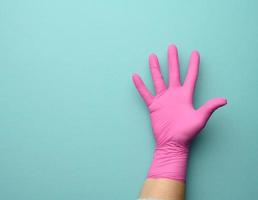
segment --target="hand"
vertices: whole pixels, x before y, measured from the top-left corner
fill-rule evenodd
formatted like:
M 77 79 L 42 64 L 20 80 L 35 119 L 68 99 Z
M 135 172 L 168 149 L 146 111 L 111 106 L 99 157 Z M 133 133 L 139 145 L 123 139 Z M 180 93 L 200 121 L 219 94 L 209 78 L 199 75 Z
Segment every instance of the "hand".
M 185 180 L 186 163 L 188 155 L 188 147 L 193 138 L 203 129 L 212 113 L 217 109 L 227 103 L 226 99 L 222 98 L 216 98 L 209 101 L 198 109 L 193 108 L 193 97 L 196 81 L 198 76 L 199 62 L 199 53 L 196 51 L 192 52 L 189 65 L 187 76 L 183 85 L 181 83 L 177 49 L 175 45 L 170 45 L 168 49 L 169 84 L 168 88 L 163 79 L 157 57 L 156 55 L 151 54 L 149 58 L 150 69 L 156 93 L 155 97 L 149 92 L 139 75 L 135 74 L 133 76 L 133 80 L 138 91 L 148 107 L 150 114 L 152 127 L 156 143 L 156 147 L 154 155 L 154 160 L 151 168 L 148 177 L 161 177 L 181 180 Z M 167 164 L 166 164 L 161 160 L 166 160 Z M 179 163 L 175 161 L 179 159 Z

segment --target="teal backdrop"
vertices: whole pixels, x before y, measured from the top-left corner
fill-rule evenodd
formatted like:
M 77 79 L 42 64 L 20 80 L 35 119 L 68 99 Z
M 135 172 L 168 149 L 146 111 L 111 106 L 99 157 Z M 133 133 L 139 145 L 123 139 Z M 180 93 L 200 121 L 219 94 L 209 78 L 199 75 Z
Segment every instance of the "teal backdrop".
M 166 51 L 168 44 L 175 43 L 179 48 L 182 78 L 185 74 L 191 50 L 198 49 L 201 55 L 201 68 L 195 98 L 196 108 L 209 99 L 218 96 L 228 97 L 228 105 L 215 113 L 202 133 L 193 143 L 188 167 L 187 200 L 238 200 L 258 198 L 258 133 L 257 129 L 258 93 L 258 1 L 253 0 L 181 1 L 177 0 L 157 1 L 132 1 L 38 0 L 0 0 L 0 200 L 99 200 L 103 199 L 118 200 L 129 200 L 136 199 L 146 175 L 151 159 L 154 145 L 147 111 L 132 83 L 131 78 L 132 72 L 139 72 L 149 87 L 153 90 L 148 65 L 148 55 L 153 52 L 158 53 L 163 73 L 167 73 Z

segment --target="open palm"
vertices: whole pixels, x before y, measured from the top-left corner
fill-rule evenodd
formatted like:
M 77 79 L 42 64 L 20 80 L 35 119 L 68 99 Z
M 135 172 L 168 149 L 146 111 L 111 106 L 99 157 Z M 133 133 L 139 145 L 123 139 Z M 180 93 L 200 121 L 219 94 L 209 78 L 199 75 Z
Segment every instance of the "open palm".
M 188 146 L 190 142 L 200 131 L 206 124 L 209 118 L 214 111 L 228 102 L 223 98 L 216 98 L 208 101 L 204 105 L 197 109 L 193 108 L 193 96 L 199 68 L 199 54 L 197 51 L 193 51 L 190 58 L 189 67 L 187 75 L 184 84 L 181 84 L 177 49 L 175 45 L 170 45 L 168 49 L 169 84 L 166 86 L 160 70 L 159 63 L 156 54 L 151 54 L 149 58 L 150 69 L 156 93 L 154 97 L 146 87 L 139 75 L 135 74 L 133 76 L 133 80 L 137 89 L 148 107 L 150 112 L 152 127 L 157 146 L 161 147 L 172 143 L 184 146 Z

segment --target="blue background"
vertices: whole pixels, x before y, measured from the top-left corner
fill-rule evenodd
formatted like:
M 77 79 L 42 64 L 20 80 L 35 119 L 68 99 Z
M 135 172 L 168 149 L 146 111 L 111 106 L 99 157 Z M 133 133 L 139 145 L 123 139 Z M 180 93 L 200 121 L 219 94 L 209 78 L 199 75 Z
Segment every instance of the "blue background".
M 166 51 L 168 44 L 175 43 L 179 48 L 182 76 L 186 73 L 188 60 L 191 50 L 198 49 L 201 54 L 201 62 L 200 75 L 196 92 L 196 107 L 200 105 L 210 98 L 220 96 L 228 97 L 228 105 L 215 113 L 202 133 L 193 143 L 189 163 L 187 186 L 187 200 L 230 200 L 255 199 L 258 195 L 258 133 L 257 128 L 258 90 L 258 13 L 258 1 L 253 0 L 245 1 L 236 0 L 198 1 L 93 1 L 76 0 L 72 1 L 50 0 L 0 0 L 0 200 L 80 200 L 84 199 L 95 200 L 105 199 L 124 200 L 136 199 L 150 164 L 154 145 L 147 111 L 131 81 L 131 74 L 138 71 L 151 89 L 152 88 L 147 59 L 151 52 L 158 53 L 164 74 L 166 74 Z

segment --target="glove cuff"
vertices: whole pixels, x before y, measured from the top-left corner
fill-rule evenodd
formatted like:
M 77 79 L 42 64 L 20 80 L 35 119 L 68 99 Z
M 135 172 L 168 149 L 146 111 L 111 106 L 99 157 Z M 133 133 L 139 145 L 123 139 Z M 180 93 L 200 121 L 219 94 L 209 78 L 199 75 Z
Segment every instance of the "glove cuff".
M 188 146 L 183 146 L 178 144 L 172 143 L 170 143 L 160 147 L 156 147 L 154 153 L 153 160 L 147 176 L 147 178 L 164 178 L 176 180 L 185 181 L 186 177 L 186 174 L 188 155 L 189 150 Z

